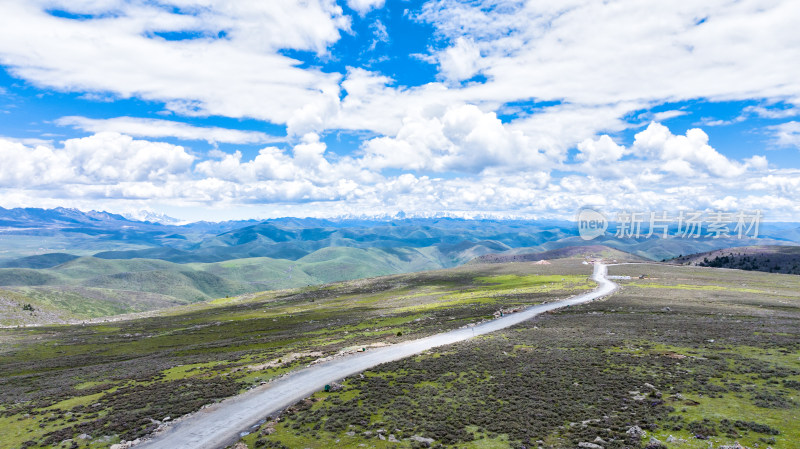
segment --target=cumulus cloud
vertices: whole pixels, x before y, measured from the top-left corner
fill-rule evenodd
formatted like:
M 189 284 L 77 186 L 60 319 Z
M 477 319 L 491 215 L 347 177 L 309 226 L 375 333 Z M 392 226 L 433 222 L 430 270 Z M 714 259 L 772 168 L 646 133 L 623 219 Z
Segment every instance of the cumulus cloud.
M 740 175 L 747 169 L 744 165 L 730 160 L 708 144 L 709 138 L 705 132 L 698 128 L 690 129 L 684 136 L 674 135 L 663 125 L 652 122 L 645 130 L 637 134 L 632 148 L 633 152 L 641 156 L 651 157 L 663 162 L 663 170 L 681 176 L 694 176 L 698 171 L 721 177 L 735 177 Z
M 625 155 L 626 151 L 626 147 L 616 144 L 608 135 L 604 135 L 596 140 L 589 139 L 585 140 L 578 145 L 579 154 L 576 157 L 577 160 L 584 161 L 589 164 L 608 163 L 612 163 L 617 161 Z
M 741 161 L 731 160 L 710 146 L 708 135 L 702 130 L 698 128 L 688 130 L 685 135 L 674 135 L 666 126 L 652 121 L 646 128 L 635 135 L 633 144 L 629 147 L 617 144 L 609 135 L 602 135 L 595 139 L 587 139 L 577 145 L 578 151 L 574 160 L 580 164 L 563 164 L 561 169 L 583 173 L 605 179 L 626 180 L 634 191 L 636 185 L 659 186 L 667 192 L 672 184 L 685 183 L 687 179 L 713 179 L 716 184 L 722 179 L 734 180 L 749 172 L 751 176 L 767 171 L 770 167 L 767 158 L 761 155 L 754 155 Z
M 671 150 L 672 145 L 685 145 L 696 150 L 703 147 L 701 136 L 676 135 L 652 125 L 640 133 L 637 142 L 628 149 L 606 136 L 582 143 L 575 162 L 559 166 L 574 173 L 555 177 L 535 164 L 523 170 L 507 172 L 486 169 L 466 172 L 452 176 L 434 177 L 418 173 L 381 174 L 371 170 L 375 155 L 365 152 L 361 158 L 341 158 L 330 153 L 316 134 L 305 135 L 291 148 L 266 147 L 248 161 L 240 154 L 214 150 L 208 159 L 199 160 L 179 146 L 136 139 L 113 133 L 102 133 L 81 139 L 70 139 L 58 147 L 26 145 L 0 138 L 0 157 L 9 162 L 0 167 L 0 184 L 5 206 L 67 206 L 121 211 L 158 204 L 187 209 L 201 205 L 206 215 L 197 218 L 228 218 L 245 210 L 269 210 L 270 215 L 330 216 L 346 214 L 393 213 L 399 210 L 421 214 L 443 211 L 465 216 L 495 215 L 529 217 L 564 217 L 585 204 L 599 205 L 612 210 L 636 208 L 644 210 L 666 210 L 732 207 L 763 210 L 772 219 L 791 217 L 800 212 L 800 172 L 768 168 L 766 158 L 756 156 L 737 164 L 745 169 L 739 177 L 728 177 L 707 172 L 702 163 L 707 157 L 689 158 L 684 151 Z M 438 121 L 438 128 L 418 131 L 430 145 L 469 141 L 471 126 L 495 128 L 491 115 L 471 108 L 459 108 L 428 119 Z M 661 154 L 685 160 L 696 175 L 687 178 L 673 176 Z M 580 171 L 590 162 L 598 167 L 620 165 L 627 168 L 613 178 Z M 435 159 L 424 159 L 431 167 Z
M 792 121 L 773 126 L 769 128 L 773 133 L 774 137 L 773 141 L 777 146 L 792 146 L 800 149 L 800 122 L 795 121 Z
M 247 144 L 275 142 L 285 140 L 261 132 L 230 129 L 215 127 L 199 127 L 180 122 L 167 120 L 130 117 L 118 117 L 107 119 L 95 119 L 78 116 L 66 116 L 58 119 L 54 122 L 61 126 L 70 126 L 90 133 L 113 132 L 138 137 L 161 138 L 172 137 L 184 140 L 202 140 L 212 143 L 222 143 Z
M 261 149 L 256 157 L 248 161 L 242 161 L 242 154 L 238 151 L 232 154 L 216 152 L 217 158 L 199 162 L 195 168 L 195 173 L 207 179 L 215 179 L 234 184 L 237 189 L 250 192 L 267 191 L 273 192 L 277 189 L 289 187 L 293 190 L 302 189 L 305 193 L 330 197 L 334 191 L 336 197 L 353 190 L 355 186 L 372 183 L 378 176 L 363 169 L 353 160 L 347 158 L 331 163 L 326 156 L 326 146 L 316 134 L 308 133 L 288 152 L 275 147 L 268 147 Z
M 459 36 L 453 46 L 449 47 L 438 55 L 438 59 L 442 76 L 451 81 L 459 81 L 471 78 L 479 72 L 480 68 L 481 57 L 479 47 L 470 39 Z
M 445 172 L 450 171 L 477 173 L 493 168 L 518 170 L 524 167 L 546 168 L 548 160 L 522 132 L 508 129 L 492 112 L 485 113 L 472 104 L 448 108 L 440 115 L 411 117 L 405 120 L 402 127 L 394 137 L 379 137 L 364 143 L 365 164 L 373 169 L 402 168 L 423 171 Z
M 360 14 L 363 15 L 370 11 L 374 9 L 382 8 L 386 0 L 347 0 L 347 6 L 356 11 Z
M 41 145 L 32 147 L 0 138 L 0 154 L 5 162 L 0 170 L 0 184 L 4 186 L 52 186 L 58 184 L 97 184 L 99 189 L 108 184 L 124 182 L 165 182 L 175 175 L 186 173 L 191 169 L 194 159 L 183 147 L 161 142 L 135 140 L 130 137 L 116 133 L 100 133 L 89 137 L 64 141 L 63 148 L 53 148 Z
M 744 115 L 787 120 L 795 109 L 775 107 L 776 102 L 800 105 L 800 36 L 795 31 L 800 9 L 794 1 L 718 0 L 681 5 L 620 0 L 611 5 L 585 0 L 561 2 L 430 0 L 412 18 L 432 24 L 437 31 L 426 59 L 438 67 L 437 81 L 409 87 L 374 69 L 348 66 L 342 74 L 319 69 L 337 56 L 328 53 L 343 33 L 351 33 L 351 19 L 334 0 L 283 2 L 200 0 L 130 1 L 116 0 L 12 0 L 0 5 L 0 61 L 9 72 L 37 87 L 81 93 L 85 101 L 136 98 L 152 101 L 181 116 L 210 115 L 251 118 L 286 125 L 289 145 L 267 146 L 249 160 L 241 152 L 216 152 L 201 160 L 183 147 L 132 138 L 175 138 L 234 144 L 275 143 L 264 133 L 195 126 L 173 121 L 122 117 L 111 119 L 63 117 L 57 123 L 97 134 L 56 145 L 44 141 L 0 139 L 0 181 L 5 199 L 37 198 L 30 189 L 52 189 L 39 197 L 79 201 L 160 201 L 173 204 L 236 205 L 275 204 L 307 214 L 316 213 L 309 203 L 320 202 L 345 212 L 394 209 L 475 210 L 554 214 L 586 204 L 712 207 L 737 203 L 740 208 L 763 203 L 798 210 L 797 172 L 771 168 L 763 155 L 735 161 L 715 147 L 701 128 L 676 135 L 658 122 L 684 113 L 676 110 L 647 115 L 637 114 L 658 105 L 701 98 L 713 101 L 750 100 L 769 106 L 745 108 Z M 344 156 L 330 154 L 319 136 L 330 130 L 369 131 L 359 150 Z M 771 127 L 777 145 L 800 147 L 797 121 Z M 609 137 L 638 126 L 643 117 L 655 120 L 626 147 Z M 349 0 L 348 7 L 362 15 L 385 4 L 383 0 Z M 317 55 L 317 64 L 300 63 L 286 49 Z M 91 16 L 81 20 L 52 16 L 51 9 Z M 372 20 L 374 39 L 390 39 L 380 22 Z M 481 74 L 487 82 L 460 83 Z M 748 184 L 749 197 L 740 196 L 741 184 Z M 187 38 L 169 41 L 167 33 Z

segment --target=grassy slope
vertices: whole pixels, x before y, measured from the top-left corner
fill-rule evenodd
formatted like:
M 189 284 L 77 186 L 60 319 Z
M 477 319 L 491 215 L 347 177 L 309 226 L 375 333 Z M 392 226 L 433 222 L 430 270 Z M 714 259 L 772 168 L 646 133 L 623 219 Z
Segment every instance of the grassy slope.
M 475 341 L 460 343 L 413 358 L 382 365 L 344 382 L 344 389 L 334 393 L 320 393 L 292 408 L 278 423 L 271 421 L 243 440 L 251 448 L 277 447 L 402 448 L 421 447 L 409 437 L 428 437 L 449 448 L 505 448 L 528 447 L 573 448 L 601 437 L 604 448 L 643 448 L 653 436 L 669 448 L 701 449 L 739 442 L 749 447 L 795 448 L 800 440 L 800 279 L 794 276 L 657 265 L 624 265 L 610 268 L 611 274 L 632 276 L 612 298 L 548 315 Z M 630 438 L 625 431 L 636 424 L 648 432 L 645 438 Z M 402 441 L 394 444 L 376 437 L 381 431 Z
M 0 426 L 3 430 L 0 449 L 15 448 L 30 440 L 32 447 L 54 447 L 59 442 L 84 433 L 91 435 L 88 447 L 107 447 L 123 438 L 132 439 L 156 428 L 151 420 L 192 412 L 204 404 L 303 365 L 322 355 L 332 355 L 347 347 L 364 347 L 374 343 L 392 343 L 450 329 L 491 316 L 496 310 L 564 297 L 594 286 L 587 278 L 589 269 L 571 260 L 548 266 L 525 264 L 487 265 L 344 282 L 320 287 L 280 291 L 197 304 L 145 319 L 80 326 L 63 326 L 17 329 L 0 329 Z
M 603 258 L 608 261 L 627 262 L 643 262 L 649 260 L 644 258 L 603 245 L 585 245 L 583 246 L 573 246 L 555 249 L 542 252 L 535 252 L 531 253 L 529 250 L 520 248 L 501 254 L 489 254 L 476 258 L 474 263 L 498 263 L 531 261 L 548 260 L 566 258 L 575 258 L 596 259 Z
M 67 308 L 60 314 L 43 314 L 27 316 L 27 322 L 59 322 L 66 317 L 79 319 L 156 309 L 181 303 L 202 301 L 253 292 L 322 284 L 345 280 L 440 268 L 441 263 L 435 250 L 395 249 L 366 249 L 343 247 L 329 247 L 317 251 L 296 261 L 282 259 L 260 258 L 237 259 L 224 262 L 181 264 L 152 259 L 105 259 L 90 257 L 82 257 L 48 269 L 7 268 L 0 270 L 0 284 L 28 297 L 24 301 L 43 309 L 47 305 Z M 19 324 L 19 319 L 6 319 L 4 315 L 0 320 L 0 325 Z M 122 304 L 114 298 L 128 297 L 128 305 Z
M 673 263 L 724 268 L 728 268 L 789 274 L 800 274 L 800 246 L 747 246 L 729 248 L 684 256 L 671 260 Z

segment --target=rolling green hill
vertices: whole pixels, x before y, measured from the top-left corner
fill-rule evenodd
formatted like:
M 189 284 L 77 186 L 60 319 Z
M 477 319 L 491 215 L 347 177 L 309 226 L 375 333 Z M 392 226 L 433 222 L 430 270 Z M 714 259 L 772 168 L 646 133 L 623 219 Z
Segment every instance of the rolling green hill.
M 308 286 L 353 279 L 442 268 L 446 257 L 434 248 L 377 248 L 327 247 L 311 253 L 297 260 L 277 259 L 262 257 L 237 259 L 211 263 L 194 263 L 182 264 L 155 259 L 106 259 L 94 257 L 79 257 L 50 268 L 41 269 L 13 268 L 0 268 L 0 285 L 20 296 L 18 303 L 30 303 L 39 309 L 50 311 L 40 315 L 40 321 L 91 318 L 115 314 L 137 312 L 255 292 Z M 470 256 L 471 247 L 467 247 L 462 259 Z

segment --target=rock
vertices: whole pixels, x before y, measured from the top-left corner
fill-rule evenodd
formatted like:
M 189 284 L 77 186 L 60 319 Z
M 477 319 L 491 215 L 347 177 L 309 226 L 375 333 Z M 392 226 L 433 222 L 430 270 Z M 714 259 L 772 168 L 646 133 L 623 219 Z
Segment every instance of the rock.
M 248 449 L 248 447 L 245 443 L 241 442 L 237 442 L 234 446 L 233 445 L 231 449 Z
M 634 438 L 639 439 L 646 436 L 646 432 L 643 430 L 638 426 L 631 426 L 626 432 L 626 434 L 630 437 Z
M 87 440 L 91 439 L 91 436 L 87 434 L 83 433 L 84 434 L 80 434 L 77 438 L 83 440 Z
M 387 441 L 390 442 L 395 443 L 399 443 L 400 441 L 393 435 L 395 434 L 390 434 Z
M 380 440 L 386 440 L 386 437 L 382 434 L 379 433 L 378 436 Z
M 735 442 L 734 445 L 730 445 L 720 446 L 719 449 L 747 449 L 738 442 Z
M 595 443 L 601 444 L 605 444 L 606 442 L 606 441 L 602 439 L 602 438 L 598 436 L 592 441 Z
M 351 437 L 355 436 L 355 432 L 353 431 L 348 431 L 347 433 L 346 431 L 346 435 Z
M 435 440 L 431 438 L 426 438 L 421 436 L 415 435 L 411 437 L 408 439 L 422 443 L 423 445 L 430 446 Z
M 644 386 L 645 388 L 655 391 L 658 389 L 655 386 L 649 383 L 645 383 Z
M 580 448 L 587 449 L 604 449 L 603 446 L 598 445 L 598 444 L 587 442 L 582 442 L 578 444 L 579 449 Z
M 364 431 L 363 434 L 364 436 L 368 437 L 372 436 L 373 432 L 371 431 Z

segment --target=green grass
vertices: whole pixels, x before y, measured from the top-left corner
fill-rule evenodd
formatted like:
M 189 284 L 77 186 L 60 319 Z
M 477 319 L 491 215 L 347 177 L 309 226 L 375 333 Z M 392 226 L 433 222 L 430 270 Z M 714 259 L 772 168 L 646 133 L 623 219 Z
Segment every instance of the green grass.
M 29 301 L 50 306 L 54 314 L 26 318 L 22 323 L 60 322 L 66 319 L 83 319 L 159 309 L 184 303 L 225 299 L 242 294 L 315 285 L 353 279 L 440 268 L 443 264 L 429 252 L 412 249 L 383 250 L 374 248 L 326 247 L 295 261 L 262 257 L 237 259 L 222 262 L 181 264 L 153 259 L 106 259 L 91 257 L 81 257 L 51 268 L 42 269 L 0 268 L 0 286 L 8 286 L 29 297 Z M 19 322 L 0 319 L 0 324 L 11 325 Z
M 800 439 L 800 391 L 792 385 L 800 385 L 800 295 L 796 279 L 785 275 L 761 278 L 757 275 L 653 265 L 611 266 L 611 275 L 649 275 L 648 279 L 626 281 L 623 290 L 607 299 L 549 314 L 500 332 L 381 366 L 344 380 L 345 390 L 314 397 L 321 399 L 305 411 L 302 407 L 283 416 L 274 433 L 246 438 L 249 448 L 262 449 L 268 440 L 291 447 L 333 446 L 351 448 L 385 444 L 362 433 L 382 428 L 400 436 L 394 447 L 413 447 L 409 435 L 436 435 L 436 443 L 448 447 L 527 447 L 570 448 L 602 436 L 604 448 L 643 447 L 652 435 L 665 442 L 670 435 L 687 441 L 666 447 L 708 448 L 739 442 L 749 447 L 794 448 Z M 505 274 L 478 280 L 499 290 L 485 289 L 481 295 L 471 296 L 469 288 L 445 294 L 468 299 L 491 297 L 493 292 L 513 288 L 521 276 Z M 626 442 L 626 430 L 634 424 L 646 429 L 649 435 L 640 442 Z M 688 429 L 699 429 L 704 419 L 717 430 L 708 440 L 697 439 Z M 532 285 L 548 286 L 557 280 L 528 278 Z M 630 391 L 645 392 L 641 402 Z M 634 288 L 641 284 L 659 285 L 655 288 Z M 651 394 L 647 384 L 654 385 L 659 395 Z M 780 434 L 771 435 L 763 429 L 776 429 Z
M 124 433 L 109 427 L 116 419 L 134 423 L 151 411 L 172 416 L 216 399 L 214 391 L 238 391 L 308 364 L 320 355 L 291 356 L 316 351 L 327 357 L 347 348 L 397 342 L 420 337 L 490 317 L 495 310 L 552 299 L 569 291 L 550 289 L 550 268 L 526 264 L 504 266 L 482 266 L 343 282 L 326 286 L 267 292 L 174 309 L 143 319 L 78 326 L 59 326 L 19 329 L 0 329 L 0 341 L 15 342 L 4 354 L 0 372 L 0 407 L 6 407 L 5 417 L 16 418 L 30 412 L 32 427 L 25 429 L 31 439 L 44 442 L 52 431 L 68 436 L 71 426 L 83 425 L 72 433 L 90 432 L 93 444 L 106 446 L 122 438 L 132 438 L 147 429 L 135 424 Z M 439 302 L 444 297 L 457 294 L 485 296 L 480 303 L 466 301 L 422 313 L 408 313 L 404 308 Z M 175 402 L 167 392 L 191 390 L 191 402 Z M 577 275 L 564 286 L 585 285 L 586 275 Z M 0 440 L 0 449 L 18 447 L 20 440 Z M 536 283 L 536 292 L 522 293 L 526 282 Z M 95 403 L 103 404 L 97 413 L 85 407 Z M 106 434 L 110 438 L 104 443 L 94 443 Z M 69 423 L 66 417 L 71 413 L 76 420 Z M 572 267 L 578 273 L 587 267 Z M 164 388 L 165 393 L 150 393 Z

